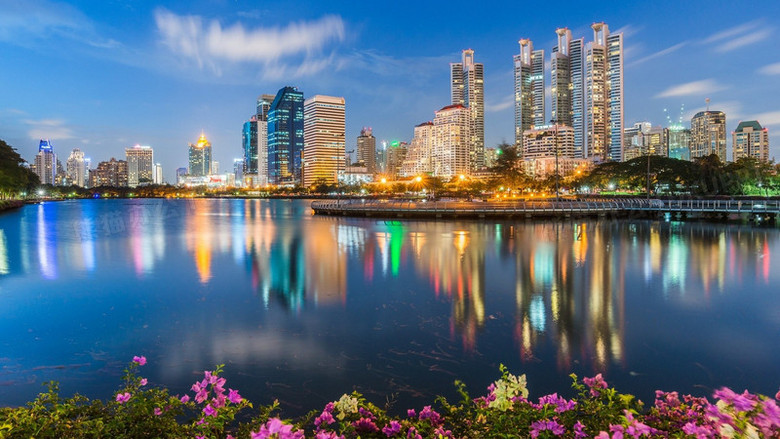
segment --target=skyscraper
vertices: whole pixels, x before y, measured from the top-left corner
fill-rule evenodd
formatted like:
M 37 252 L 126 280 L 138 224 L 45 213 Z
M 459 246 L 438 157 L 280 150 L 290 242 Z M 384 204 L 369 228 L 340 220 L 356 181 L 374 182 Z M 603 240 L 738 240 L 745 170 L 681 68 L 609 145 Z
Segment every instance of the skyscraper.
M 212 154 L 211 145 L 203 133 L 202 133 L 196 144 L 189 143 L 189 163 L 188 172 L 190 176 L 197 177 L 207 176 L 211 173 L 212 163 Z
M 303 162 L 303 185 L 307 187 L 320 183 L 336 183 L 338 178 L 338 172 L 345 169 L 345 101 L 343 97 L 336 97 L 320 95 L 316 95 L 304 101 L 304 139 Z
M 468 49 L 462 51 L 462 63 L 450 63 L 451 73 L 451 105 L 461 105 L 469 110 L 470 122 L 468 144 L 469 148 L 468 159 L 470 173 L 484 167 L 484 72 L 483 63 L 474 63 L 474 50 Z
M 128 187 L 135 187 L 143 183 L 149 184 L 153 182 L 153 151 L 151 147 L 147 146 L 135 145 L 134 147 L 126 148 L 126 157 L 128 177 Z
M 250 119 L 243 124 L 242 137 L 243 163 L 244 168 L 242 172 L 250 175 L 258 173 L 258 153 L 259 149 L 258 138 L 258 119 L 256 115 L 253 115 Z
M 474 138 L 470 134 L 470 110 L 461 105 L 450 105 L 437 111 L 433 122 L 434 128 L 434 138 L 432 145 L 431 160 L 433 175 L 448 178 L 462 174 L 468 174 L 470 170 L 469 161 L 469 139 Z
M 525 39 L 519 40 L 520 50 L 520 54 L 513 56 L 514 66 L 514 92 L 515 114 L 515 142 L 517 146 L 522 146 L 523 133 L 525 130 L 532 129 L 534 124 L 535 95 L 534 78 L 534 59 L 533 44 L 531 40 Z M 542 106 L 545 105 L 542 98 Z
M 268 183 L 268 118 L 271 106 L 276 96 L 268 94 L 263 94 L 257 98 L 257 111 L 255 116 L 256 122 L 256 159 L 254 163 L 251 163 L 251 168 L 247 163 L 247 156 L 244 157 L 245 168 L 244 173 L 248 174 L 252 179 L 253 184 L 264 185 Z M 251 173 L 248 169 L 254 170 Z
M 160 185 L 165 184 L 162 167 L 160 163 L 155 163 L 153 167 L 153 184 L 158 185 Z
M 726 132 L 726 116 L 724 112 L 707 110 L 698 113 L 691 119 L 691 131 L 690 154 L 691 159 L 708 156 L 715 153 L 724 163 L 727 159 Z
M 112 157 L 109 161 L 100 162 L 96 169 L 90 171 L 90 187 L 110 186 L 113 187 L 128 187 L 128 169 L 126 161 L 118 160 Z
M 667 149 L 670 158 L 682 160 L 691 160 L 690 147 L 691 131 L 685 128 L 680 124 L 673 124 L 665 129 L 666 133 Z
M 552 120 L 559 124 L 572 127 L 574 134 L 574 156 L 582 159 L 585 134 L 584 127 L 585 123 L 584 104 L 585 91 L 583 87 L 583 76 L 585 69 L 583 54 L 584 42 L 583 38 L 572 40 L 571 31 L 567 28 L 560 28 L 555 31 L 559 42 L 552 50 L 551 63 L 552 82 L 551 87 Z
M 77 148 L 72 150 L 66 162 L 66 172 L 71 181 L 77 186 L 82 187 L 86 187 L 88 182 L 88 166 L 84 154 L 80 149 Z
M 432 173 L 431 155 L 432 155 L 434 136 L 434 127 L 432 122 L 425 122 L 414 127 L 414 135 L 402 165 L 399 170 L 399 174 L 406 177 Z
M 304 116 L 303 105 L 304 101 L 303 94 L 297 88 L 288 86 L 279 90 L 270 107 L 268 114 L 268 174 L 269 182 L 273 184 L 299 184 L 301 180 L 301 169 L 304 137 L 304 129 L 303 122 Z
M 586 133 L 583 157 L 592 157 L 602 160 L 622 161 L 623 130 L 623 33 L 610 34 L 606 23 L 594 23 L 592 27 L 594 34 L 594 40 L 585 46 L 585 97 Z
M 753 120 L 751 121 L 741 121 L 736 129 L 732 134 L 733 140 L 733 160 L 735 161 L 744 157 L 748 157 L 763 161 L 769 161 L 769 144 L 768 129 L 762 127 L 758 121 Z
M 373 135 L 371 127 L 363 127 L 360 134 L 357 138 L 357 143 L 356 158 L 358 163 L 362 163 L 362 165 L 366 167 L 369 174 L 373 174 L 377 173 L 376 158 L 376 139 Z
M 54 184 L 57 170 L 57 159 L 50 141 L 48 140 L 41 139 L 39 143 L 39 151 L 35 158 L 35 172 L 39 177 L 41 184 Z

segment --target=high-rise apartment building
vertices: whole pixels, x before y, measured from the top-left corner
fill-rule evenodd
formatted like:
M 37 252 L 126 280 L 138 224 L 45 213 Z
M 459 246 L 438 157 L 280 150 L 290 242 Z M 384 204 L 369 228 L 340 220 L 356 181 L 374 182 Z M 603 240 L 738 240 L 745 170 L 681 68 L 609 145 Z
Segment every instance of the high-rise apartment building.
M 650 155 L 668 156 L 668 130 L 658 126 L 654 128 L 650 122 L 639 122 L 630 127 L 625 129 L 623 138 L 624 143 L 623 148 L 624 160 L 628 161 L 641 156 Z
M 433 173 L 431 161 L 434 137 L 434 127 L 432 122 L 425 122 L 414 127 L 414 135 L 402 165 L 399 170 L 399 175 L 407 177 Z
M 57 170 L 57 159 L 53 149 L 53 146 L 49 140 L 41 139 L 39 143 L 39 151 L 35 158 L 34 169 L 35 173 L 38 175 L 41 184 L 54 184 Z
M 153 149 L 149 146 L 136 145 L 125 150 L 126 154 L 127 169 L 128 175 L 128 187 L 135 187 L 141 184 L 149 184 L 153 182 Z
M 406 158 L 408 150 L 408 144 L 404 142 L 393 141 L 386 149 L 386 173 L 393 178 L 398 175 L 401 168 Z
M 451 105 L 436 111 L 433 123 L 434 127 L 434 137 L 432 145 L 431 158 L 433 176 L 448 178 L 462 174 L 469 174 L 472 169 L 469 160 L 470 156 L 469 143 L 471 126 L 470 121 L 470 110 L 462 105 Z
M 264 94 L 257 98 L 256 114 L 251 117 L 244 125 L 242 135 L 243 165 L 242 175 L 247 181 L 250 186 L 265 185 L 268 181 L 268 118 L 271 106 L 275 97 L 274 95 Z
M 90 187 L 110 186 L 113 187 L 128 187 L 128 167 L 126 161 L 118 160 L 112 157 L 109 161 L 100 162 L 95 170 L 90 170 L 89 174 L 90 182 Z
M 243 186 L 244 178 L 244 160 L 240 158 L 234 158 L 233 171 L 234 179 L 235 177 L 236 186 Z
M 66 162 L 66 173 L 74 185 L 81 187 L 86 187 L 88 183 L 88 165 L 87 158 L 85 158 L 84 153 L 79 149 L 77 148 L 72 150 Z
M 263 94 L 257 98 L 256 115 L 258 120 L 267 121 L 269 112 L 274 99 L 275 99 L 275 95 L 269 94 Z
M 258 161 L 259 144 L 258 141 L 258 117 L 254 114 L 248 121 L 244 122 L 242 133 L 242 141 L 243 159 L 242 163 L 244 167 L 242 174 L 257 174 L 259 166 Z
M 538 126 L 545 125 L 545 109 L 544 50 L 534 50 L 532 41 L 528 39 L 519 39 L 520 53 L 513 57 L 514 65 L 514 92 L 515 114 L 515 139 L 516 145 L 520 146 L 523 138 L 523 132 Z
M 458 63 L 451 63 L 451 105 L 460 105 L 468 109 L 470 120 L 468 148 L 469 173 L 474 172 L 484 167 L 484 72 L 483 63 L 474 63 L 474 50 L 468 49 L 462 51 L 462 61 Z
M 193 177 L 201 177 L 210 175 L 212 166 L 212 152 L 211 145 L 203 132 L 195 144 L 191 143 L 189 145 L 189 159 L 188 174 Z
M 272 103 L 268 112 L 268 178 L 270 183 L 275 184 L 293 185 L 301 183 L 301 170 L 304 139 L 304 112 L 303 108 L 304 100 L 303 93 L 296 88 L 287 86 L 279 90 Z
M 333 184 L 338 182 L 338 173 L 345 170 L 345 101 L 343 97 L 336 97 L 320 95 L 316 95 L 304 101 L 304 138 L 303 161 L 303 185 L 307 187 L 321 183 Z
M 600 160 L 622 161 L 623 130 L 623 33 L 610 34 L 607 24 L 595 22 L 592 26 L 595 40 L 586 44 L 585 53 L 585 101 L 586 125 L 584 151 L 582 155 Z
M 371 127 L 363 127 L 360 134 L 357 138 L 356 158 L 358 166 L 365 166 L 369 174 L 375 174 L 378 170 L 376 164 L 376 139 L 373 135 Z
M 574 131 L 572 127 L 564 125 L 544 125 L 537 128 L 524 131 L 523 148 L 523 159 L 530 160 L 559 157 L 560 158 L 573 158 L 574 154 Z
M 162 165 L 159 163 L 155 163 L 153 167 L 153 184 L 158 185 L 166 184 L 165 183 Z
M 735 161 L 745 157 L 753 158 L 758 160 L 765 161 L 769 161 L 769 140 L 768 129 L 762 127 L 758 121 L 753 120 L 751 121 L 741 121 L 736 129 L 732 134 L 733 160 Z
M 574 134 L 574 156 L 582 159 L 585 134 L 585 126 L 584 99 L 585 95 L 584 84 L 585 60 L 583 56 L 584 38 L 572 39 L 571 31 L 567 28 L 560 28 L 555 31 L 559 42 L 552 50 L 551 63 L 551 90 L 552 120 L 559 124 L 572 127 Z
M 707 110 L 697 113 L 691 120 L 691 131 L 690 154 L 691 159 L 708 156 L 715 153 L 724 163 L 727 159 L 726 132 L 726 116 L 724 112 Z

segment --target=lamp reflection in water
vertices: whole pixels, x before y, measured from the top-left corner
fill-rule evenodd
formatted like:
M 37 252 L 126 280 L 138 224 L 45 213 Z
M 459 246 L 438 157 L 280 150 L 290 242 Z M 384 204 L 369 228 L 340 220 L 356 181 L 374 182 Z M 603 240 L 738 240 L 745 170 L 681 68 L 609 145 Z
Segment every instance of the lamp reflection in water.
M 51 216 L 55 207 L 49 206 L 46 203 L 38 205 L 37 214 L 37 246 L 40 270 L 43 277 L 47 279 L 57 279 L 56 238 L 54 230 L 54 222 L 49 223 L 46 216 L 49 211 Z

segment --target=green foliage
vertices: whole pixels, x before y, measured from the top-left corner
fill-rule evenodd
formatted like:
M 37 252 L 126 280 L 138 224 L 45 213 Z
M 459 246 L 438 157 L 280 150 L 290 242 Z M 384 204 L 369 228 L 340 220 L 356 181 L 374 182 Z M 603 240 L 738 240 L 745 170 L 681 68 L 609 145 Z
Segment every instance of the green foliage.
M 0 198 L 8 198 L 17 197 L 24 193 L 31 193 L 40 183 L 38 176 L 31 171 L 28 167 L 24 166 L 25 161 L 21 157 L 14 148 L 9 145 L 4 141 L 0 139 Z

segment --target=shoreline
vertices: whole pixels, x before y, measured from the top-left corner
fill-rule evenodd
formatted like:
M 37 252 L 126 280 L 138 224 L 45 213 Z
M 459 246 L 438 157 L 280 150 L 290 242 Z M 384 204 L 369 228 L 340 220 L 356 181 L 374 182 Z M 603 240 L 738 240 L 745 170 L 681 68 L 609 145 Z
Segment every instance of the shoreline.
M 0 200 L 0 214 L 20 208 L 27 204 L 24 200 Z

